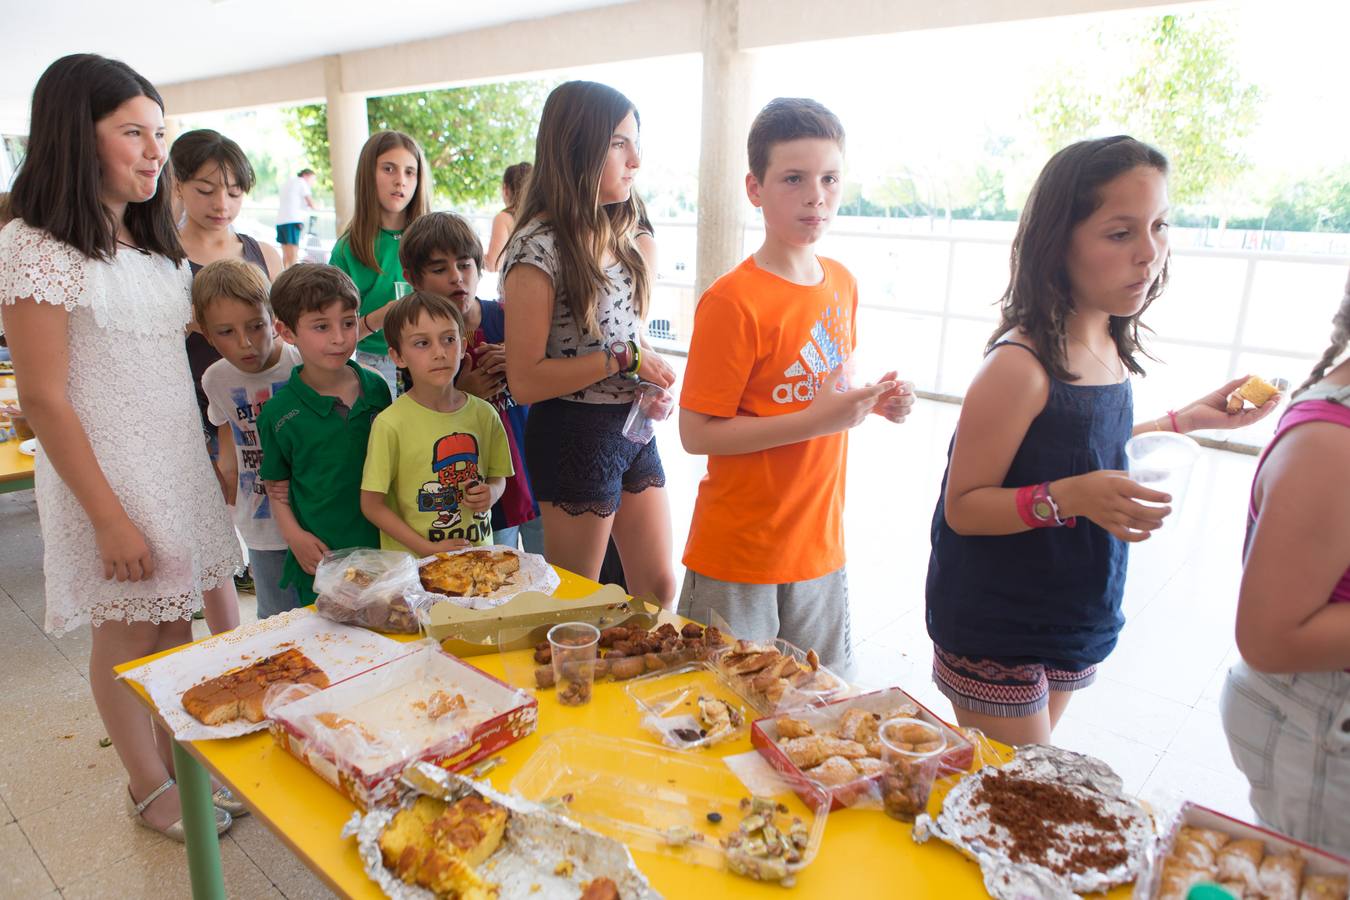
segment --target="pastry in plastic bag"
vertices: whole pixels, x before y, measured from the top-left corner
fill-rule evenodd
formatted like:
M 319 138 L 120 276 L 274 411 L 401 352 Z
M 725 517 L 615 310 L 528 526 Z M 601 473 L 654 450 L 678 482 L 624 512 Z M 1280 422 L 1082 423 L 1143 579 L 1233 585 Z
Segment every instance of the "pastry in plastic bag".
M 420 629 L 415 610 L 415 602 L 408 593 L 418 594 L 420 587 L 416 560 L 408 553 L 359 548 L 326 553 L 315 571 L 314 588 L 318 596 L 315 605 L 317 612 L 332 621 L 365 627 L 384 632 L 406 634 L 417 633 Z

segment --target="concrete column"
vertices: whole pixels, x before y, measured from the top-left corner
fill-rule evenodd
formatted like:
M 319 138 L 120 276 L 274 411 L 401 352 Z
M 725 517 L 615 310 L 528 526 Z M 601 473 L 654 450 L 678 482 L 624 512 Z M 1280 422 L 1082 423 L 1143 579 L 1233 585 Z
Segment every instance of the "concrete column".
M 739 0 L 704 0 L 702 35 L 702 127 L 699 169 L 698 226 L 695 289 L 695 301 L 716 279 L 741 261 L 746 206 L 744 177 L 747 170 L 746 143 L 749 120 L 749 85 L 752 65 L 749 54 L 739 49 Z
M 165 145 L 171 148 L 176 139 L 183 133 L 182 121 L 181 117 L 172 115 L 165 115 Z
M 360 151 L 369 135 L 365 95 L 345 92 L 342 88 L 341 65 L 339 56 L 330 56 L 324 59 L 324 76 L 327 111 L 327 125 L 330 163 L 338 232 L 344 229 L 354 213 L 356 169 Z

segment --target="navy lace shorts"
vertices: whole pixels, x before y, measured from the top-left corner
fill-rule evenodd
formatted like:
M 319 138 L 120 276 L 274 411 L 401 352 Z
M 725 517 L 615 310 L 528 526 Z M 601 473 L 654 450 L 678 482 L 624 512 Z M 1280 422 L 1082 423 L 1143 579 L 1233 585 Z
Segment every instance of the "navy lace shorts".
M 664 487 L 665 477 L 655 439 L 642 446 L 627 440 L 621 432 L 629 410 L 629 403 L 599 404 L 553 399 L 531 405 L 525 431 L 524 454 L 533 492 L 539 503 L 550 503 L 573 515 L 591 513 L 608 518 L 619 508 L 622 492 L 638 493 L 650 487 Z

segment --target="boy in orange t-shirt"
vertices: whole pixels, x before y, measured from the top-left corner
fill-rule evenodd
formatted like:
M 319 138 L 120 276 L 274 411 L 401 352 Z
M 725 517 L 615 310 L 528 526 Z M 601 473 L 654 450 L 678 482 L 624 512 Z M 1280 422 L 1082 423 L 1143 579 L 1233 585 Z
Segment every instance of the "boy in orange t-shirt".
M 912 386 L 888 372 L 878 384 L 859 387 L 848 385 L 844 370 L 856 344 L 857 283 L 842 264 L 815 256 L 813 246 L 825 233 L 840 203 L 844 133 L 838 118 L 815 100 L 776 98 L 755 118 L 748 140 L 750 171 L 745 182 L 750 201 L 762 210 L 766 239 L 759 250 L 707 289 L 698 306 L 681 397 L 680 432 L 686 452 L 708 455 L 708 472 L 700 485 L 684 557 L 687 571 L 678 606 L 680 614 L 703 621 L 715 610 L 741 639 L 782 637 L 804 649 L 815 648 L 824 662 L 846 673 L 852 662 L 843 537 L 843 504 L 848 431 L 873 411 L 894 422 L 902 422 L 913 404 Z

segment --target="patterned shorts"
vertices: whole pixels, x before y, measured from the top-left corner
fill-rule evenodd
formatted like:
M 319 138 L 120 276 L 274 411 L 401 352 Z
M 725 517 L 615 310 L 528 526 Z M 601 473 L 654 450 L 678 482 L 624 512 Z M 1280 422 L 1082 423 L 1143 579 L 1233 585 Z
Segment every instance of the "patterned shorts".
M 981 714 L 1002 717 L 1021 717 L 1035 714 L 1047 706 L 1049 691 L 1075 691 L 1089 686 L 1096 678 L 1096 665 L 1081 666 L 1063 661 L 1028 658 L 965 657 L 950 653 L 934 644 L 933 678 L 939 690 L 958 708 Z
M 555 399 L 532 404 L 527 421 L 524 444 L 524 459 L 536 501 L 553 504 L 573 516 L 590 513 L 603 517 L 612 516 L 618 509 L 624 492 L 634 494 L 666 484 L 655 437 L 645 445 L 631 442 L 622 435 L 630 404 L 585 403 Z

